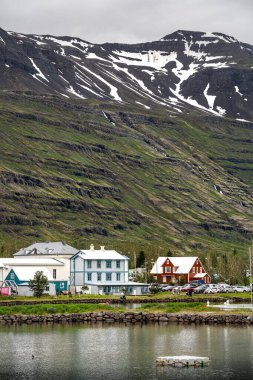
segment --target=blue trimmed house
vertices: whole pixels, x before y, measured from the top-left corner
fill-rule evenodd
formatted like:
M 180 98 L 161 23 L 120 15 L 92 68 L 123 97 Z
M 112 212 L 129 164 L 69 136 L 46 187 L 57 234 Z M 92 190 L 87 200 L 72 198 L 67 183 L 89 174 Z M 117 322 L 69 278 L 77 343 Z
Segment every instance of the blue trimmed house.
M 70 258 L 70 287 L 74 287 L 76 291 L 80 291 L 82 286 L 88 286 L 88 293 L 93 294 L 120 294 L 123 288 L 128 294 L 139 295 L 148 293 L 148 284 L 129 282 L 129 273 L 128 266 L 129 258 L 120 254 L 114 250 L 106 250 L 104 246 L 103 246 L 97 251 L 92 244 L 89 250 L 82 250 L 78 252 Z
M 32 296 L 33 294 L 28 285 L 30 280 L 34 278 L 35 273 L 38 271 L 42 271 L 43 273 L 48 279 L 49 284 L 48 289 L 45 290 L 45 293 L 48 293 L 50 295 L 55 295 L 58 293 L 68 290 L 68 280 L 59 281 L 55 280 L 49 271 L 46 267 L 27 267 L 23 266 L 19 267 L 11 268 L 5 279 L 5 282 L 12 283 L 17 289 L 18 295 L 23 296 Z

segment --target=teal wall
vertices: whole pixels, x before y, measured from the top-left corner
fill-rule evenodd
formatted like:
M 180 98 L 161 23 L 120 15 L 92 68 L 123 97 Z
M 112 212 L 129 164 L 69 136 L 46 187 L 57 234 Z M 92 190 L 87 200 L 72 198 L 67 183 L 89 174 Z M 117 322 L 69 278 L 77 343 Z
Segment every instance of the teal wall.
M 67 291 L 68 289 L 68 282 L 66 281 L 54 281 L 53 283 L 55 284 L 55 288 L 56 292 Z M 64 284 L 64 288 L 62 288 L 59 286 L 63 283 Z
M 24 282 L 28 282 L 26 281 L 20 281 L 15 272 L 13 269 L 11 269 L 5 280 L 12 281 L 16 281 L 14 282 L 18 285 Z M 12 278 L 11 277 L 12 272 L 14 275 L 14 279 Z

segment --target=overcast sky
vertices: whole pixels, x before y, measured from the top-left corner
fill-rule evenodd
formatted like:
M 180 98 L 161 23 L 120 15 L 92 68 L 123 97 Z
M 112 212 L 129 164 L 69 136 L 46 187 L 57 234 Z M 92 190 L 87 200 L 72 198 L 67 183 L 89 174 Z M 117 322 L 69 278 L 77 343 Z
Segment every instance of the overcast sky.
M 239 40 L 253 44 L 253 0 L 0 0 L 0 25 L 3 29 L 26 33 L 41 34 L 64 35 L 79 37 L 90 42 L 98 43 L 109 42 L 117 42 L 132 43 L 156 40 L 179 29 L 201 31 L 221 32 L 233 36 Z

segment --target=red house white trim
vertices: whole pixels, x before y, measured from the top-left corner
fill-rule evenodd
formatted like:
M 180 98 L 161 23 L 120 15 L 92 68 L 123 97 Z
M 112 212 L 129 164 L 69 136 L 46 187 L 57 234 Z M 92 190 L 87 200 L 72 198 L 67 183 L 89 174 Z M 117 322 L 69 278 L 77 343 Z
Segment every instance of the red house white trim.
M 211 278 L 206 272 L 199 258 L 197 257 L 159 257 L 153 266 L 150 273 L 153 275 L 154 279 L 160 283 L 166 284 L 170 283 L 177 283 L 183 281 L 184 283 L 188 283 L 194 280 L 201 280 L 205 283 L 211 283 Z

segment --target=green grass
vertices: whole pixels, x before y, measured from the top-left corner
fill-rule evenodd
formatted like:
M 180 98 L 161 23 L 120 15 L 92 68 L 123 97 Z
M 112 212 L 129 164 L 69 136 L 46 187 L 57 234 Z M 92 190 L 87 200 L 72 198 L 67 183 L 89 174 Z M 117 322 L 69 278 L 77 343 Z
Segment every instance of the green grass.
M 0 183 L 1 187 L 0 202 L 1 211 L 0 226 L 0 256 L 9 256 L 19 249 L 36 241 L 63 240 L 79 249 L 88 247 L 92 243 L 117 249 L 131 258 L 140 250 L 144 250 L 148 260 L 162 254 L 166 255 L 169 249 L 176 254 L 206 255 L 211 252 L 217 252 L 221 255 L 234 249 L 246 256 L 250 239 L 243 229 L 250 229 L 253 225 L 251 212 L 252 204 L 250 175 L 253 165 L 249 159 L 253 154 L 252 145 L 246 142 L 252 138 L 252 130 L 233 124 L 229 120 L 203 117 L 196 113 L 171 120 L 166 113 L 158 107 L 147 113 L 132 106 L 128 108 L 91 101 L 69 101 L 70 108 L 63 110 L 61 101 L 56 99 L 51 104 L 49 99 L 25 97 L 14 97 L 0 95 Z M 233 155 L 245 161 L 244 183 L 241 179 L 241 171 L 235 164 L 233 170 L 227 168 L 232 163 L 223 159 Z M 130 129 L 119 117 L 119 111 L 126 112 L 134 127 Z M 25 175 L 42 181 L 42 186 L 35 186 L 24 182 Z M 116 122 L 116 128 L 103 117 L 102 110 L 110 113 Z M 15 112 L 37 116 L 37 120 L 15 116 Z M 94 227 L 101 227 L 106 233 L 86 232 Z M 235 227 L 231 231 L 221 228 L 220 223 Z M 213 189 L 216 184 L 222 188 L 224 196 Z M 208 221 L 214 226 L 206 230 L 202 224 Z M 8 175 L 21 176 L 20 180 L 15 179 L 10 181 Z M 76 111 L 70 104 L 83 106 Z M 172 162 L 166 160 L 166 155 L 173 158 Z M 7 173 L 7 177 L 1 178 L 1 172 Z M 154 121 L 147 120 L 151 114 Z M 218 133 L 223 139 L 215 138 Z M 239 205 L 242 200 L 246 207 Z
M 149 303 L 144 305 L 139 308 L 136 309 L 136 311 L 140 311 L 152 313 L 171 313 L 190 312 L 203 312 L 210 311 L 210 308 L 207 308 L 205 304 L 200 302 L 194 302 L 190 303 L 186 302 L 179 303 L 175 302 L 170 302 L 162 305 L 159 303 Z
M 119 307 L 117 308 L 104 304 L 56 304 L 57 305 L 49 304 L 44 304 L 42 305 L 32 305 L 4 306 L 0 306 L 0 315 L 11 315 L 15 314 L 32 315 L 59 314 L 84 313 L 98 312 L 103 311 L 109 311 L 122 312 L 125 310 Z
M 118 312 L 123 313 L 130 310 L 121 306 L 111 306 L 105 303 L 97 304 L 82 304 L 52 304 L 24 305 L 0 306 L 0 315 L 41 315 L 64 314 L 81 313 L 104 312 Z M 158 303 L 150 303 L 144 304 L 137 308 L 131 311 L 135 312 L 156 313 L 216 313 L 236 313 L 232 310 L 231 311 L 208 308 L 204 302 L 169 302 L 164 304 Z M 236 312 L 237 313 L 246 312 L 242 309 L 237 309 Z

